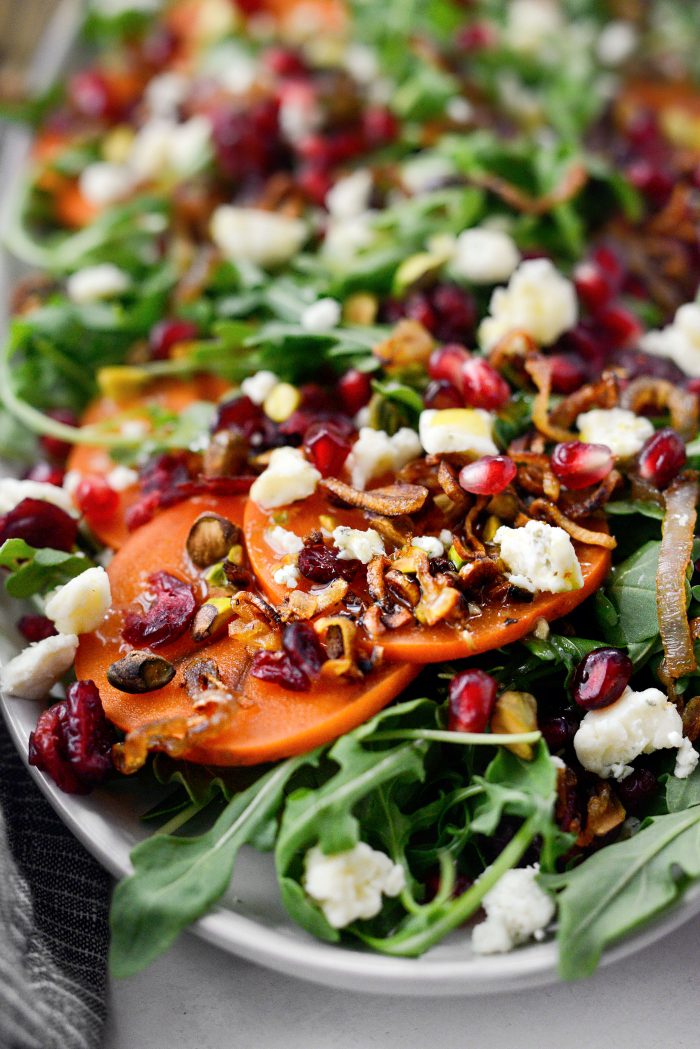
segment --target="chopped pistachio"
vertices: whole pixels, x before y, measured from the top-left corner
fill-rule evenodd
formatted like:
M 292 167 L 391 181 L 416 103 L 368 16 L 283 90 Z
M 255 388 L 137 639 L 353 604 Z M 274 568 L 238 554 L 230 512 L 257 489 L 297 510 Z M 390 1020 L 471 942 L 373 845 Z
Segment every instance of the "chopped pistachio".
M 192 525 L 186 543 L 187 552 L 194 564 L 201 568 L 205 568 L 225 558 L 234 543 L 239 537 L 239 529 L 226 518 L 214 513 L 206 512 L 198 516 Z
M 193 621 L 191 632 L 193 640 L 197 642 L 207 640 L 221 631 L 233 617 L 233 611 L 230 598 L 226 597 L 209 598 L 198 610 Z
M 110 665 L 107 671 L 107 679 L 112 686 L 120 691 L 130 694 L 138 694 L 150 692 L 162 688 L 172 680 L 176 672 L 174 665 L 162 657 L 147 651 L 132 651 L 124 657 Z
M 450 560 L 458 571 L 466 562 L 459 554 L 455 546 L 453 545 L 449 547 L 448 556 Z

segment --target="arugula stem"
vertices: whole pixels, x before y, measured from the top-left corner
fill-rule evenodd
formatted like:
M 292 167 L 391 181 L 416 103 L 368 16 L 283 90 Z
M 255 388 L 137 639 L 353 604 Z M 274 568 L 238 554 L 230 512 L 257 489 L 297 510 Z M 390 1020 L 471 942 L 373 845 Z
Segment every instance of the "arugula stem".
M 206 806 L 196 802 L 192 802 L 191 804 L 177 813 L 168 821 L 159 828 L 156 833 L 166 835 L 171 834 L 183 826 Z
M 407 729 L 403 730 L 391 730 L 374 734 L 371 738 L 371 742 L 407 739 L 414 739 L 468 745 L 503 745 L 536 743 L 541 737 L 541 732 L 537 730 L 529 732 L 510 734 L 458 732 L 443 730 L 420 729 Z
M 373 937 L 359 934 L 365 944 L 383 953 L 400 957 L 416 957 L 438 942 L 448 933 L 462 924 L 476 912 L 484 897 L 503 875 L 517 864 L 536 835 L 539 824 L 539 815 L 533 814 L 521 826 L 509 843 L 475 883 L 461 896 L 444 907 L 428 927 L 422 928 L 410 919 L 404 929 L 386 938 Z

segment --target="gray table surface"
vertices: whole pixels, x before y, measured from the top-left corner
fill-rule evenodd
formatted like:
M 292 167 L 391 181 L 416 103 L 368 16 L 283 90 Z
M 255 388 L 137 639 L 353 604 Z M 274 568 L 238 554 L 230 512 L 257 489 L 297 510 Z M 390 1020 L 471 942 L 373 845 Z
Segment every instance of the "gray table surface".
M 223 953 L 188 934 L 143 975 L 112 984 L 111 1015 L 104 1049 L 335 1049 L 547 1049 L 696 1049 L 700 1043 L 697 996 L 700 955 L 700 916 L 637 955 L 600 971 L 588 981 L 478 999 L 417 999 L 364 995 L 326 989 L 267 971 Z

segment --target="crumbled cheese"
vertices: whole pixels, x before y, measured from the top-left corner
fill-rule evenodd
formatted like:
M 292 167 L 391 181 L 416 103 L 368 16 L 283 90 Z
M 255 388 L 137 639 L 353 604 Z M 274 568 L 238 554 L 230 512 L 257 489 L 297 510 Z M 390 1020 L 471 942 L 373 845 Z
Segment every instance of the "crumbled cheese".
M 482 905 L 488 917 L 474 928 L 472 935 L 472 948 L 475 953 L 504 953 L 533 937 L 537 940 L 544 938 L 544 930 L 554 917 L 556 909 L 552 896 L 544 891 L 536 881 L 539 865 L 523 868 L 515 868 L 506 872 L 483 898 Z
M 65 634 L 80 634 L 92 632 L 102 623 L 110 607 L 112 598 L 109 578 L 104 568 L 97 566 L 88 569 L 48 595 L 45 604 L 45 615 L 54 622 L 59 632 Z
M 300 81 L 291 81 L 282 85 L 280 92 L 279 125 L 284 138 L 293 145 L 297 145 L 306 139 L 321 126 L 323 115 L 318 104 L 316 93 L 310 84 Z
M 84 168 L 79 177 L 79 186 L 82 196 L 91 204 L 97 207 L 105 207 L 123 199 L 134 189 L 135 181 L 133 173 L 126 165 L 106 162 L 95 162 Z
M 478 456 L 499 454 L 492 437 L 493 417 L 488 411 L 481 409 L 466 408 L 462 409 L 426 410 L 421 413 L 419 421 L 419 433 L 422 446 L 428 454 L 436 454 L 452 452 L 471 452 Z
M 322 246 L 322 253 L 326 261 L 333 266 L 341 268 L 351 264 L 360 253 L 371 245 L 375 238 L 375 232 L 372 226 L 373 213 L 369 211 L 354 218 L 331 221 L 328 225 Z
M 290 530 L 286 529 L 279 525 L 277 525 L 272 528 L 265 531 L 264 536 L 265 543 L 279 556 L 292 555 L 299 553 L 303 548 L 303 541 L 300 537 Z
M 623 20 L 615 20 L 607 23 L 602 29 L 598 37 L 596 48 L 597 57 L 602 64 L 609 67 L 616 67 L 628 60 L 633 54 L 638 42 L 638 34 L 636 28 L 631 22 Z
M 394 897 L 400 894 L 405 884 L 405 875 L 402 867 L 392 862 L 390 857 L 360 841 L 352 849 L 331 855 L 324 854 L 319 846 L 315 846 L 306 853 L 304 865 L 303 887 L 310 898 L 318 903 L 329 924 L 336 928 L 343 928 L 358 919 L 368 919 L 378 914 L 382 906 L 382 895 Z
M 552 765 L 559 771 L 564 771 L 567 767 L 565 763 L 559 756 L 555 755 L 550 755 L 550 760 Z
M 443 545 L 445 549 L 449 549 L 453 542 L 453 535 L 450 530 L 445 528 L 441 530 L 439 538 Z
M 200 71 L 203 77 L 214 80 L 225 91 L 235 95 L 248 93 L 257 80 L 260 70 L 252 55 L 232 39 L 219 41 L 214 47 L 207 50 L 200 61 Z
M 372 174 L 369 170 L 362 168 L 347 176 L 338 180 L 328 192 L 325 200 L 326 208 L 333 219 L 344 221 L 354 219 L 362 215 L 368 208 L 373 186 Z
M 131 282 L 127 273 L 111 263 L 104 263 L 86 267 L 71 274 L 66 281 L 66 291 L 70 300 L 77 304 L 82 305 L 120 295 L 127 291 Z
M 329 297 L 319 299 L 304 309 L 301 318 L 301 326 L 305 331 L 316 334 L 326 332 L 338 326 L 342 315 L 341 307 L 338 301 Z
M 139 479 L 139 475 L 137 471 L 123 465 L 117 465 L 108 473 L 106 479 L 111 488 L 118 492 L 123 491 L 137 484 Z
M 455 175 L 456 171 L 455 165 L 448 158 L 435 153 L 426 152 L 410 158 L 402 165 L 400 175 L 402 184 L 410 194 L 416 196 L 433 190 L 441 184 Z
M 343 61 L 345 68 L 358 83 L 369 84 L 379 76 L 379 64 L 377 52 L 363 43 L 349 43 L 346 48 Z
M 692 743 L 687 737 L 683 737 L 682 741 L 677 753 L 674 771 L 674 777 L 681 779 L 688 778 L 697 767 L 700 755 L 694 748 Z
M 32 499 L 51 503 L 73 517 L 79 516 L 70 495 L 65 487 L 60 487 L 44 482 L 6 477 L 0 479 L 0 516 L 4 516 L 16 507 L 25 499 Z M 77 474 L 79 482 L 81 476 Z
M 507 7 L 507 23 L 505 29 L 505 37 L 508 44 L 514 51 L 527 54 L 537 54 L 544 44 L 557 38 L 564 28 L 562 12 L 556 0 L 511 0 Z
M 260 209 L 221 205 L 214 211 L 211 221 L 211 237 L 227 259 L 234 262 L 248 261 L 263 267 L 275 267 L 287 261 L 300 250 L 307 236 L 307 228 L 305 222 L 277 213 L 264 211 Z
M 211 136 L 212 128 L 208 119 L 201 115 L 196 115 L 183 123 L 175 126 L 170 140 L 168 155 L 168 167 L 175 174 L 182 177 L 191 175 L 204 166 L 208 161 L 211 155 Z
M 456 123 L 464 124 L 468 123 L 474 118 L 475 114 L 474 106 L 466 98 L 458 96 L 453 96 L 447 102 L 445 109 L 446 116 Z
M 581 441 L 588 443 L 597 443 L 607 446 L 614 455 L 621 458 L 627 458 L 636 454 L 642 447 L 644 443 L 654 432 L 654 427 L 650 420 L 626 409 L 614 408 L 610 409 L 594 409 L 578 416 L 576 423 Z
M 287 564 L 282 566 L 273 573 L 273 578 L 276 583 L 283 585 L 290 589 L 295 589 L 300 578 L 299 572 L 295 565 L 291 564 Z
M 45 698 L 53 686 L 66 674 L 73 664 L 78 645 L 78 637 L 74 634 L 66 635 L 58 634 L 32 644 L 2 667 L 0 674 L 0 680 L 3 691 L 21 698 L 36 700 Z
M 451 262 L 451 270 L 458 276 L 475 284 L 494 284 L 507 281 L 517 268 L 521 260 L 520 252 L 511 236 L 501 230 L 482 228 L 474 228 L 463 231 L 457 239 L 455 252 Z
M 548 259 L 540 258 L 523 261 L 512 275 L 506 288 L 498 288 L 494 291 L 489 304 L 490 315 L 483 320 L 479 328 L 479 341 L 483 347 L 490 348 L 511 330 L 525 330 L 540 346 L 549 346 L 576 324 L 578 317 L 578 302 L 574 285 L 560 273 Z
M 374 557 L 384 555 L 385 549 L 382 537 L 376 530 L 370 528 L 366 530 L 354 529 L 348 526 L 339 526 L 334 529 L 332 536 L 336 547 L 339 551 L 338 560 L 359 560 L 364 564 L 368 564 Z
M 273 449 L 270 457 L 269 464 L 262 474 L 255 480 L 250 490 L 250 497 L 262 508 L 271 509 L 303 499 L 313 494 L 321 477 L 321 473 L 309 463 L 298 449 L 289 447 Z
M 503 525 L 495 532 L 494 541 L 500 548 L 500 556 L 508 570 L 508 579 L 512 584 L 532 593 L 544 592 L 557 593 L 580 589 L 584 583 L 580 565 L 570 537 L 562 528 L 531 519 L 523 528 L 513 528 Z
M 698 755 L 690 757 L 688 743 L 684 741 L 682 719 L 675 706 L 659 689 L 649 688 L 637 693 L 628 686 L 617 701 L 608 707 L 590 711 L 584 716 L 574 737 L 574 748 L 579 761 L 588 770 L 604 778 L 624 779 L 632 770 L 630 762 L 640 755 L 652 753 L 660 749 L 679 748 L 678 760 L 675 774 L 679 779 L 690 775 L 697 763 Z
M 178 109 L 187 96 L 190 86 L 190 80 L 183 75 L 175 72 L 166 72 L 153 77 L 149 82 L 145 89 L 144 95 L 146 103 L 152 115 L 168 119 L 175 119 Z
M 422 550 L 427 554 L 429 559 L 440 557 L 444 554 L 445 547 L 441 539 L 431 536 L 415 536 L 411 541 L 412 545 Z
M 241 384 L 241 392 L 251 400 L 255 405 L 261 405 L 279 382 L 279 377 L 271 371 L 267 370 L 262 370 L 243 380 Z
M 356 488 L 364 489 L 368 481 L 387 472 L 396 472 L 407 463 L 421 455 L 421 446 L 417 434 L 412 430 L 405 427 L 398 430 L 396 434 L 390 436 L 384 431 L 362 426 L 359 432 L 359 436 L 352 449 L 346 463 L 353 484 Z
M 700 377 L 700 303 L 692 302 L 683 305 L 678 309 L 671 324 L 662 329 L 649 331 L 640 340 L 640 348 L 651 355 L 669 358 L 685 373 L 694 378 Z

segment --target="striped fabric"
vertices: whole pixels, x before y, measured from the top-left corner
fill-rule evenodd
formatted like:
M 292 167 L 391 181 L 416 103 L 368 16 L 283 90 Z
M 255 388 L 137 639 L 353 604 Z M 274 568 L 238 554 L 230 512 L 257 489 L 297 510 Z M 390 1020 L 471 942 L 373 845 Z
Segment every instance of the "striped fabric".
M 102 1043 L 105 1006 L 109 878 L 57 818 L 24 769 L 0 717 L 0 1049 L 97 1049 Z

